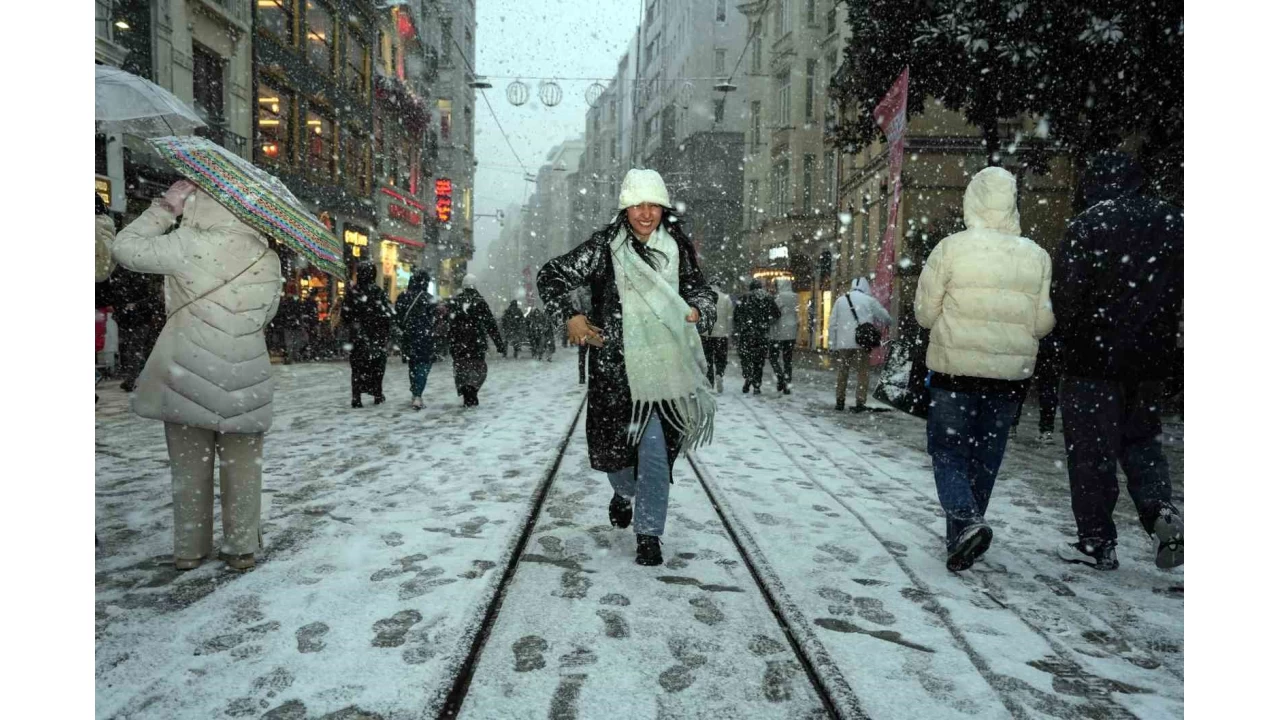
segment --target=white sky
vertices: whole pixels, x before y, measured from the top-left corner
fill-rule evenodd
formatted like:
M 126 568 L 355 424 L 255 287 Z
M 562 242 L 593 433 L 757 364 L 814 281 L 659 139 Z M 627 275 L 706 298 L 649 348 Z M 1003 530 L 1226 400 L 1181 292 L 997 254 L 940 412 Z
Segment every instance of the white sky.
M 552 77 L 612 77 L 640 21 L 643 0 L 480 0 L 476 4 L 477 24 L 476 73 L 489 77 L 494 87 L 484 92 L 493 108 L 493 115 L 477 91 L 475 139 L 477 166 L 474 212 L 491 214 L 512 204 L 522 204 L 533 186 L 523 181 L 523 172 L 497 127 L 498 119 L 528 172 L 536 173 L 550 151 L 559 143 L 582 135 L 588 106 L 584 96 L 591 80 L 567 80 L 559 82 L 564 99 L 555 108 L 544 107 L 537 98 L 539 80 L 529 78 Z M 487 266 L 487 245 L 498 237 L 499 227 L 493 218 L 477 218 L 474 227 L 476 250 L 471 272 Z M 512 81 L 504 76 L 520 76 L 530 88 L 530 101 L 519 107 L 509 104 L 505 90 Z

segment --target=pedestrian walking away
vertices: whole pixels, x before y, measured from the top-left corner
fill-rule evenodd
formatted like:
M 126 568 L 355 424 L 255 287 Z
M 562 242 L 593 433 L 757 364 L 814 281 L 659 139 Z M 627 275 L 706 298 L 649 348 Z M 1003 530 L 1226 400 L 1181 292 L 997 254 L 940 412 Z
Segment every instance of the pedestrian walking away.
M 866 402 L 869 388 L 870 364 L 870 353 L 880 344 L 874 341 L 874 334 L 867 331 L 866 326 L 873 328 L 875 324 L 887 326 L 892 324 L 892 317 L 879 301 L 870 294 L 870 283 L 864 276 L 854 279 L 848 292 L 833 303 L 829 323 L 829 346 L 834 354 L 837 368 L 836 389 L 836 411 L 845 410 L 848 380 L 851 372 L 856 373 L 855 403 L 854 412 L 863 412 L 867 410 Z
M 568 305 L 561 314 L 565 315 L 566 339 L 568 336 L 568 319 L 579 314 L 589 317 L 591 316 L 591 293 L 589 288 L 582 287 L 572 293 Z M 587 363 L 591 344 L 581 342 L 578 346 L 578 361 L 579 385 L 587 384 Z
M 172 478 L 175 568 L 185 571 L 199 566 L 213 551 L 214 460 L 218 457 L 223 536 L 221 556 L 230 567 L 242 570 L 252 567 L 260 547 L 261 475 L 264 433 L 271 427 L 274 384 L 263 330 L 278 308 L 281 276 L 279 258 L 260 234 L 239 220 L 213 198 L 185 180 L 177 183 L 117 236 L 112 252 L 119 265 L 135 272 L 163 275 L 168 318 L 137 382 L 131 409 L 142 418 L 163 420 Z M 181 215 L 182 227 L 169 230 Z
M 520 345 L 526 342 L 527 338 L 528 323 L 518 301 L 514 299 L 503 314 L 501 332 L 511 351 L 513 359 L 518 359 Z
M 401 333 L 401 349 L 408 362 L 410 380 L 411 406 L 415 411 L 424 407 L 423 396 L 435 354 L 435 331 L 437 320 L 437 303 L 429 291 L 430 276 L 425 270 L 418 270 L 411 277 L 406 290 L 399 295 L 395 304 L 395 317 Z
M 1115 551 L 1117 532 L 1112 517 L 1119 494 L 1116 464 L 1121 465 L 1143 529 L 1152 537 L 1155 565 L 1167 569 L 1183 564 L 1183 518 L 1173 502 L 1169 469 L 1161 443 L 1163 429 L 1158 409 L 1166 379 L 1179 372 L 1180 314 L 1184 297 L 1183 210 L 1143 193 L 1145 178 L 1135 159 L 1123 153 L 1108 152 L 1094 158 L 1081 181 L 1085 210 L 1070 221 L 1055 261 L 1052 295 L 1063 353 L 1062 412 L 1068 471 L 1078 539 L 1058 549 L 1063 558 L 1109 570 L 1118 566 Z
M 489 306 L 483 297 L 476 289 L 477 277 L 468 273 L 464 278 L 462 291 L 448 300 L 446 307 L 446 315 L 456 391 L 463 399 L 464 407 L 475 407 L 479 404 L 478 395 L 487 377 L 487 363 L 485 358 L 490 338 L 500 354 L 505 354 L 507 347 Z
M 1015 177 L 1003 168 L 988 167 L 975 175 L 964 192 L 963 209 L 966 229 L 943 239 L 928 257 L 920 277 L 913 307 L 920 326 L 932 330 L 926 355 L 931 401 L 926 433 L 939 500 L 946 517 L 947 568 L 956 571 L 967 569 L 988 549 L 994 534 L 984 518 L 1006 447 L 1014 414 L 1034 371 L 1039 343 L 1055 326 L 1050 297 L 1052 266 L 1047 252 L 1021 234 Z
M 781 312 L 772 297 L 768 295 L 761 280 L 751 280 L 748 293 L 739 303 L 734 312 L 734 328 L 738 338 L 738 350 L 744 377 L 743 393 L 760 394 L 763 370 L 770 344 L 769 335 L 772 324 L 781 316 Z
M 1059 404 L 1059 387 L 1061 383 L 1061 345 L 1056 331 L 1040 341 L 1032 383 L 1036 388 L 1039 406 L 1038 442 L 1045 444 L 1052 442 L 1056 415 Z M 1010 432 L 1011 437 L 1016 437 L 1027 395 L 1024 395 L 1019 403 Z
M 355 284 L 347 291 L 342 307 L 342 318 L 350 333 L 350 361 L 352 376 L 352 408 L 362 408 L 362 394 L 373 394 L 375 406 L 384 402 L 383 383 L 388 354 L 394 311 L 385 292 L 377 283 L 377 268 L 369 263 L 362 263 L 357 267 Z
M 723 392 L 723 378 L 727 363 L 729 343 L 729 337 L 733 323 L 733 301 L 729 294 L 724 292 L 718 284 L 711 288 L 717 295 L 715 324 L 701 338 L 708 368 L 707 376 L 718 394 Z
M 792 360 L 799 328 L 798 317 L 799 311 L 797 294 L 793 292 L 791 280 L 786 278 L 778 278 L 775 283 L 777 291 L 774 300 L 781 314 L 773 323 L 770 329 L 769 361 L 775 377 L 778 391 L 789 395 L 792 373 Z
M 572 292 L 585 286 L 591 291 L 591 316 L 577 314 L 568 322 L 571 342 L 591 344 L 586 430 L 591 466 L 608 475 L 614 494 L 609 504 L 610 523 L 618 528 L 630 527 L 634 514 L 638 564 L 652 566 L 662 564 L 661 537 L 664 533 L 673 463 L 681 449 L 691 450 L 712 440 L 715 404 L 698 335 L 716 323 L 716 298 L 698 266 L 694 245 L 682 229 L 686 223 L 673 215 L 666 187 L 657 171 L 631 169 L 623 179 L 616 218 L 575 249 L 546 263 L 538 274 L 538 291 L 547 307 L 560 308 L 571 302 Z

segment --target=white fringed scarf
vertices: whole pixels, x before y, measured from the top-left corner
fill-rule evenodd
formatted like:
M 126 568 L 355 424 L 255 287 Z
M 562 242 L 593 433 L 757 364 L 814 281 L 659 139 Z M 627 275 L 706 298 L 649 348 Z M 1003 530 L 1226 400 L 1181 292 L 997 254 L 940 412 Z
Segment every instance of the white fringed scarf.
M 713 435 L 715 400 L 706 377 L 707 367 L 696 325 L 686 321 L 691 306 L 679 295 L 679 249 L 675 240 L 660 225 L 648 239 L 647 247 L 658 252 L 652 255 L 659 270 L 650 267 L 631 245 L 628 229 L 623 226 L 610 244 L 616 282 L 622 306 L 624 357 L 633 408 L 627 441 L 633 445 L 638 443 L 655 408 L 681 435 L 681 445 L 687 452 L 710 442 Z

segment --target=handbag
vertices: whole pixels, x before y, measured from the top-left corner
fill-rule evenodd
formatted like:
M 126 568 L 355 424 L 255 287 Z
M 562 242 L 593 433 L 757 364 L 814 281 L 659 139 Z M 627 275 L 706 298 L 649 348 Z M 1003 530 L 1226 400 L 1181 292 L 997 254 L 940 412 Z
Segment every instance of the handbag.
M 878 328 L 869 322 L 865 323 L 860 320 L 852 302 L 850 295 L 846 293 L 846 301 L 854 317 L 856 325 L 855 336 L 855 343 L 861 348 L 867 350 L 871 350 L 880 346 L 882 341 L 882 336 Z

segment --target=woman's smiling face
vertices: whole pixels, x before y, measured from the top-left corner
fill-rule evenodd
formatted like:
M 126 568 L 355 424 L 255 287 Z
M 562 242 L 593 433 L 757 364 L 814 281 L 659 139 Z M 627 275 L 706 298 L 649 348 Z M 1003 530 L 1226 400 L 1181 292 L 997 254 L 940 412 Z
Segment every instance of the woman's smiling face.
M 643 203 L 627 208 L 627 216 L 629 224 L 639 239 L 646 240 L 657 227 L 661 220 L 663 207 L 659 205 L 650 203 Z

